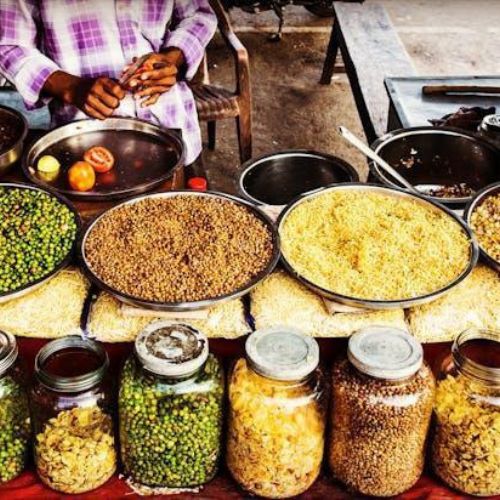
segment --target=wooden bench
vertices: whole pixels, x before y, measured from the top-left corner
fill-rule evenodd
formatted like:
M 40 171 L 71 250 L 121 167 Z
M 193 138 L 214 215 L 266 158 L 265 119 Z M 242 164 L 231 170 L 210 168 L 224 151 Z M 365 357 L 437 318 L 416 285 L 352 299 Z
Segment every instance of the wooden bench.
M 389 102 L 383 79 L 388 76 L 413 76 L 415 72 L 409 57 L 393 26 L 385 9 L 381 4 L 375 2 L 359 3 L 348 3 L 336 1 L 334 5 L 334 21 L 320 84 L 330 84 L 333 75 L 336 56 L 340 50 L 366 137 L 370 143 L 387 131 L 387 121 Z

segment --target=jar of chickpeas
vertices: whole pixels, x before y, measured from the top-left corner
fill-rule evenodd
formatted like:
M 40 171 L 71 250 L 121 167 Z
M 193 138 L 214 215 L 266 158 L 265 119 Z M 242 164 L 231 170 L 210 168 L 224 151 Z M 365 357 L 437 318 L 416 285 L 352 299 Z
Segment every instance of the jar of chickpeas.
M 315 340 L 289 328 L 279 328 L 258 331 L 250 335 L 246 343 L 246 358 L 238 359 L 233 366 L 229 380 L 229 426 L 227 444 L 227 464 L 235 480 L 248 492 L 267 498 L 288 498 L 302 493 L 310 487 L 319 474 L 323 456 L 325 427 L 325 388 L 322 373 L 318 368 L 319 358 L 319 349 Z

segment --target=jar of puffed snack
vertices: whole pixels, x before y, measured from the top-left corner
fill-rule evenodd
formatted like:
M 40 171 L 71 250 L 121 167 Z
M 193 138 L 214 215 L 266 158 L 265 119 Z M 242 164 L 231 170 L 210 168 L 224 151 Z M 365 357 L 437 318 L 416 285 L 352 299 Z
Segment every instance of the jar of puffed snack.
M 432 466 L 437 475 L 450 486 L 469 495 L 488 496 L 500 494 L 500 332 L 470 329 L 458 336 L 453 345 L 451 354 L 443 362 L 438 380 L 434 412 L 435 418 L 435 429 L 432 447 Z
M 246 357 L 236 361 L 231 372 L 229 382 L 229 425 L 227 443 L 227 465 L 235 480 L 248 492 L 267 498 L 286 498 L 301 494 L 311 486 L 320 472 L 324 448 L 325 420 L 325 392 L 322 372 L 318 369 L 319 357 L 319 346 L 313 338 L 304 336 L 299 332 L 285 327 L 254 332 L 246 341 Z
M 385 497 L 399 494 L 407 490 L 417 482 L 423 470 L 426 438 L 430 422 L 435 386 L 435 382 L 430 369 L 423 361 L 423 348 L 408 332 L 388 327 L 369 327 L 357 332 L 349 339 L 347 357 L 337 361 L 332 368 L 331 430 L 329 446 L 329 464 L 334 476 L 357 494 Z
M 27 393 L 26 388 L 27 382 L 24 372 L 18 358 L 18 349 L 15 337 L 0 330 L 0 483 L 8 481 L 19 475 L 25 467 L 28 455 L 31 431 Z
M 125 365 L 120 379 L 119 405 L 121 456 L 125 473 L 133 482 L 148 486 L 180 489 L 198 487 L 210 481 L 216 475 L 220 454 L 223 417 L 224 379 L 223 370 L 217 359 L 209 353 L 208 340 L 202 333 L 187 325 L 171 323 L 167 321 L 157 321 L 148 326 L 136 339 L 134 352 Z
M 49 342 L 38 353 L 35 360 L 35 381 L 31 393 L 31 407 L 34 435 L 34 453 L 37 472 L 43 483 L 60 492 L 74 494 L 90 491 L 102 485 L 112 476 L 116 469 L 117 458 L 112 417 L 113 408 L 111 386 L 107 375 L 108 357 L 102 346 L 91 340 L 86 340 L 76 336 L 69 336 Z

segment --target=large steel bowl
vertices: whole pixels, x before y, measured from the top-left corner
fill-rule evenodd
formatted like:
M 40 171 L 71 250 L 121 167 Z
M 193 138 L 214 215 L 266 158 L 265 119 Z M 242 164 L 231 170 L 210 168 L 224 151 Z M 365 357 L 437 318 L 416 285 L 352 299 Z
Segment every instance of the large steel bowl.
M 280 257 L 279 248 L 279 238 L 277 230 L 270 218 L 259 210 L 251 203 L 233 196 L 216 192 L 200 192 L 185 190 L 180 190 L 139 196 L 126 201 L 104 212 L 91 223 L 82 234 L 78 246 L 83 269 L 89 280 L 99 288 L 109 293 L 122 302 L 133 306 L 152 310 L 178 312 L 200 310 L 241 297 L 246 294 L 273 271 Z M 244 206 L 263 222 L 272 234 L 273 254 L 266 268 L 252 280 L 244 286 L 228 294 L 204 300 L 189 302 L 163 302 L 147 300 L 129 295 L 108 285 L 93 272 L 85 254 L 85 247 L 87 239 L 98 221 L 114 210 L 123 206 L 136 204 L 142 200 L 174 197 L 179 195 L 186 196 L 206 197 L 229 200 L 240 206 Z
M 23 146 L 28 130 L 28 125 L 26 120 L 22 114 L 15 110 L 4 106 L 0 106 L 0 134 L 2 134 L 2 129 L 8 130 L 10 135 L 12 136 L 12 140 L 9 140 L 4 147 L 0 147 L 0 176 L 6 174 L 11 168 L 21 157 L 23 150 Z
M 485 200 L 487 198 L 493 195 L 496 195 L 500 193 L 500 182 L 488 186 L 479 192 L 478 192 L 468 205 L 464 213 L 464 217 L 468 225 L 471 226 L 471 217 L 473 213 Z M 500 262 L 491 257 L 481 246 L 479 242 L 478 243 L 482 259 L 491 267 L 500 273 Z
M 457 223 L 470 241 L 470 255 L 469 262 L 465 270 L 452 282 L 440 289 L 428 294 L 408 299 L 392 300 L 372 300 L 342 295 L 317 285 L 297 272 L 292 265 L 282 253 L 282 262 L 286 269 L 301 282 L 316 293 L 334 301 L 350 306 L 371 309 L 384 309 L 405 308 L 430 302 L 444 295 L 467 277 L 476 265 L 479 253 L 478 246 L 472 231 L 464 221 L 452 211 L 444 206 L 434 202 L 423 196 L 409 193 L 401 189 L 383 187 L 371 184 L 351 183 L 323 188 L 300 196 L 291 202 L 281 213 L 277 223 L 280 234 L 289 213 L 299 205 L 327 192 L 336 191 L 354 191 L 360 193 L 380 193 L 402 199 L 411 199 L 438 212 L 445 213 Z

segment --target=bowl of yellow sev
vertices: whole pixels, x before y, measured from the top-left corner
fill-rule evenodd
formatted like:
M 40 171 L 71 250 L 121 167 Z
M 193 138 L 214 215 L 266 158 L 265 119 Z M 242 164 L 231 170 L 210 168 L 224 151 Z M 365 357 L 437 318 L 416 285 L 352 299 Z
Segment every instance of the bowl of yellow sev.
M 479 253 L 478 246 L 472 231 L 462 219 L 446 207 L 424 197 L 398 189 L 358 183 L 348 183 L 324 188 L 299 196 L 287 205 L 277 223 L 280 236 L 282 259 L 285 268 L 300 281 L 317 293 L 332 300 L 348 305 L 373 309 L 384 309 L 414 306 L 432 301 L 446 293 L 468 276 L 477 262 Z

